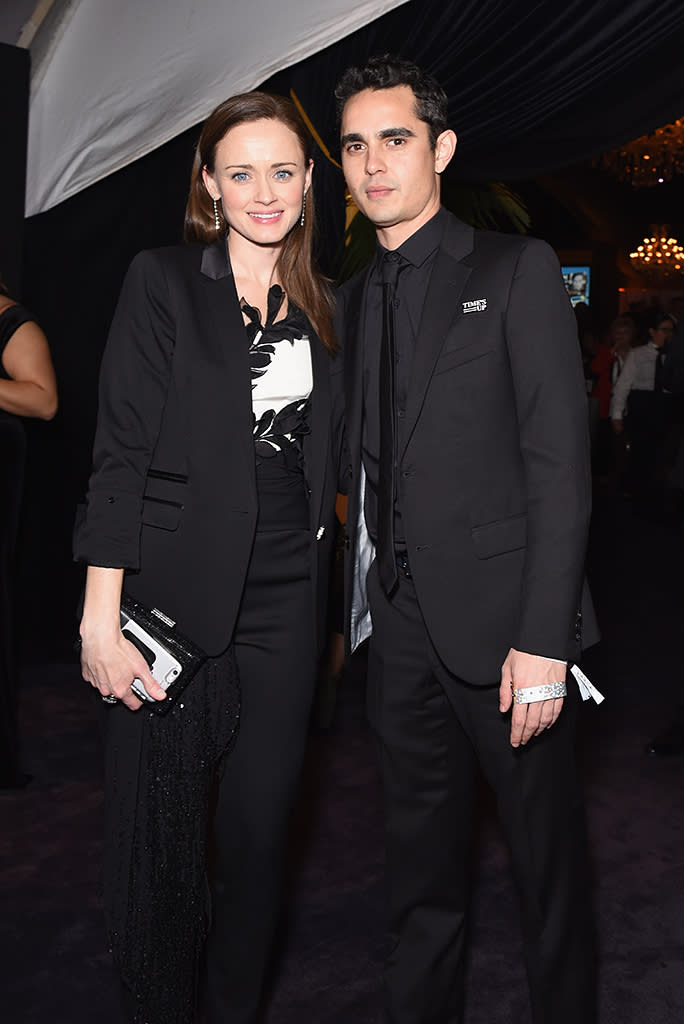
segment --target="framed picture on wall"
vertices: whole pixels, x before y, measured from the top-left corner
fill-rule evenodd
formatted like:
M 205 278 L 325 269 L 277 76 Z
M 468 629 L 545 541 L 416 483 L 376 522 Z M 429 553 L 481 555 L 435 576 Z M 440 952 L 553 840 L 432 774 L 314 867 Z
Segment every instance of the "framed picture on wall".
M 589 265 L 565 265 L 561 268 L 565 285 L 571 302 L 573 307 L 580 303 L 584 303 L 588 306 L 590 302 L 591 270 Z

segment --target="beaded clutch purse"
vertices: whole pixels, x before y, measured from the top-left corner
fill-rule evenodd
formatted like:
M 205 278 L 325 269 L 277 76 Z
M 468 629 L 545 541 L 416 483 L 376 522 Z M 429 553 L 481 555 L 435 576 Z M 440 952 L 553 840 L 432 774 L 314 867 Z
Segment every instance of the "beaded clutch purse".
M 150 697 L 139 679 L 134 680 L 131 688 L 137 697 L 159 714 L 166 714 L 177 702 L 180 695 L 207 659 L 207 655 L 193 641 L 177 630 L 175 622 L 157 608 L 149 609 L 131 596 L 124 593 L 121 600 L 121 624 L 123 635 L 140 651 L 150 667 L 151 674 L 167 694 L 166 699 L 158 701 Z

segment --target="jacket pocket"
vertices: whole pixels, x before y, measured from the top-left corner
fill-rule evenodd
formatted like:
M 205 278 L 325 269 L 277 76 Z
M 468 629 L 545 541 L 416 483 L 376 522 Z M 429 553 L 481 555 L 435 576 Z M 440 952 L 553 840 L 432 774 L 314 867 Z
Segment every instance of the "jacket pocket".
M 176 530 L 179 526 L 184 506 L 180 503 L 148 496 L 144 496 L 143 501 L 142 524 L 170 531 Z
M 187 484 L 189 477 L 185 474 L 165 471 L 152 468 L 148 470 L 147 477 L 149 479 L 161 480 L 173 483 Z
M 493 347 L 488 339 L 478 339 L 461 345 L 457 348 L 451 348 L 443 351 L 438 358 L 434 368 L 433 375 L 438 375 L 459 366 L 483 357 L 489 354 Z
M 523 513 L 512 517 L 472 528 L 471 533 L 477 557 L 481 559 L 487 559 L 497 555 L 520 549 L 526 546 L 527 536 L 527 515 Z

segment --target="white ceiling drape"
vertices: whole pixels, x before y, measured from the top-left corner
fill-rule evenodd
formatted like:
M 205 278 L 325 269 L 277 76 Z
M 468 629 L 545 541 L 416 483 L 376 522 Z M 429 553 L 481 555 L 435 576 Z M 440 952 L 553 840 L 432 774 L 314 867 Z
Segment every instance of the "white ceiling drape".
M 70 0 L 64 5 L 65 21 L 60 32 L 51 24 L 49 45 L 41 47 L 40 33 L 36 36 L 29 127 L 26 215 L 30 216 L 46 210 L 151 151 L 198 122 L 228 95 L 254 88 L 270 76 L 320 50 L 399 5 L 407 0 L 147 0 Z

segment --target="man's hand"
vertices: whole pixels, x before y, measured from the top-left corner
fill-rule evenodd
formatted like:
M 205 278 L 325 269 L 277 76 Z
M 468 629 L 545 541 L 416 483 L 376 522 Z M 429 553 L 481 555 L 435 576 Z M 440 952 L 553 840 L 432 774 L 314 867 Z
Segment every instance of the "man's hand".
M 613 430 L 616 435 L 621 435 L 623 431 L 624 424 L 622 419 L 613 419 L 612 424 Z
M 565 677 L 566 668 L 562 663 L 550 661 L 544 658 L 511 649 L 502 667 L 500 691 L 500 710 L 505 713 L 513 706 L 511 721 L 511 746 L 516 747 L 526 744 L 532 737 L 539 734 L 554 724 L 562 710 L 563 698 L 559 698 L 523 704 L 513 704 L 512 688 L 519 689 L 561 682 Z

